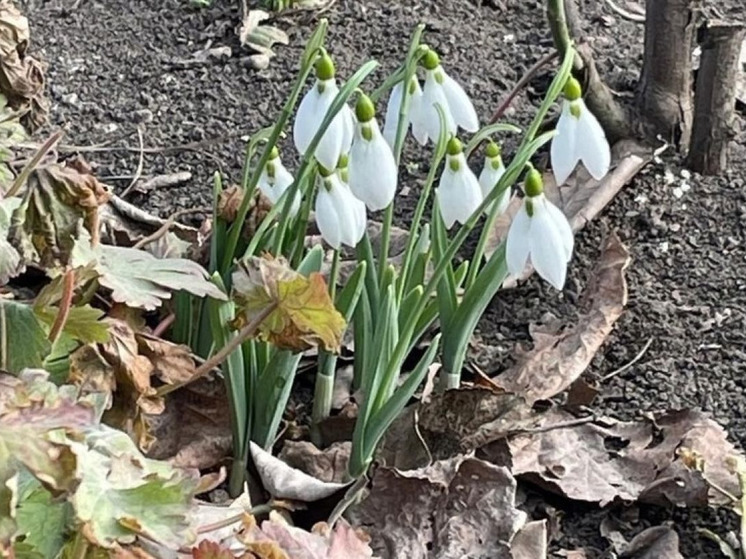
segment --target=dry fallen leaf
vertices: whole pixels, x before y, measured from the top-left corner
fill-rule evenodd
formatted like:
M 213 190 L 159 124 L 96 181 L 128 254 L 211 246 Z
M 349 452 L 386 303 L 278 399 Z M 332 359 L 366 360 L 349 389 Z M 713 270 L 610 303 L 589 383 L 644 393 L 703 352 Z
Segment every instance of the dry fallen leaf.
M 11 0 L 1 0 L 0 5 L 0 90 L 8 99 L 14 109 L 27 112 L 21 120 L 31 133 L 45 123 L 49 105 L 48 101 L 44 96 L 44 72 L 42 64 L 27 54 L 30 38 L 28 21 L 15 6 Z
M 103 321 L 107 325 L 110 338 L 106 343 L 83 345 L 70 356 L 70 381 L 78 386 L 84 393 L 104 391 L 111 397 L 111 409 L 106 413 L 107 421 L 131 434 L 145 453 L 156 443 L 154 417 L 164 413 L 166 404 L 163 398 L 157 396 L 153 381 L 154 376 L 165 384 L 174 384 L 193 378 L 195 371 L 195 365 L 188 348 L 145 334 L 135 332 L 126 321 L 108 318 Z
M 10 240 L 27 264 L 33 264 L 48 271 L 59 270 L 72 262 L 73 247 L 83 230 L 87 231 L 95 245 L 98 241 L 99 230 L 98 209 L 109 200 L 110 193 L 106 187 L 96 179 L 87 165 L 81 159 L 73 159 L 61 164 L 54 164 L 38 167 L 30 173 L 24 192 L 22 204 L 14 213 L 9 235 Z
M 528 522 L 522 527 L 515 536 L 511 544 L 511 553 L 512 559 L 546 559 L 547 553 L 547 524 L 546 520 Z
M 277 513 L 273 511 L 269 516 L 269 520 L 263 521 L 260 528 L 252 518 L 244 524 L 244 530 L 239 537 L 252 557 L 263 559 L 372 559 L 373 553 L 368 543 L 369 537 L 360 531 L 351 528 L 343 518 L 337 522 L 332 530 L 325 524 L 315 525 L 311 532 L 290 525 Z
M 285 499 L 306 502 L 313 502 L 328 497 L 348 485 L 347 483 L 335 483 L 322 481 L 288 465 L 283 461 L 275 457 L 255 443 L 251 441 L 250 446 L 251 455 L 265 489 L 276 499 Z
M 516 430 L 532 425 L 534 421 L 531 410 L 520 397 L 511 394 L 497 393 L 490 389 L 474 387 L 434 393 L 429 402 L 418 404 L 409 408 L 397 418 L 385 435 L 376 458 L 385 465 L 402 469 L 412 469 L 427 465 L 430 459 L 446 459 L 457 453 L 467 453 L 504 437 Z
M 511 559 L 510 543 L 526 521 L 526 514 L 517 509 L 515 503 L 516 481 L 506 468 L 498 467 L 478 459 L 458 456 L 450 459 L 436 462 L 426 468 L 404 471 L 383 467 L 377 469 L 373 475 L 372 486 L 366 499 L 349 511 L 348 516 L 355 525 L 360 526 L 371 534 L 374 551 L 384 559 L 396 559 L 404 556 L 410 559 Z
M 530 404 L 538 400 L 550 398 L 568 388 L 585 370 L 608 335 L 627 302 L 627 288 L 624 272 L 629 263 L 629 254 L 616 235 L 612 234 L 606 241 L 594 274 L 583 294 L 580 304 L 582 311 L 575 326 L 558 334 L 555 327 L 547 329 L 536 328 L 532 332 L 534 346 L 532 350 L 518 356 L 518 363 L 494 379 L 496 383 L 508 391 L 523 395 Z
M 598 503 L 602 506 L 615 500 L 637 501 L 655 504 L 696 506 L 723 504 L 723 496 L 707 487 L 700 472 L 687 470 L 675 451 L 682 446 L 693 449 L 705 457 L 706 476 L 733 494 L 740 495 L 736 478 L 727 471 L 726 459 L 736 454 L 723 429 L 702 413 L 693 411 L 671 412 L 655 419 L 626 423 L 600 420 L 579 424 L 573 415 L 554 409 L 544 413 L 540 430 L 514 435 L 509 441 L 514 475 L 575 500 Z
M 676 532 L 668 526 L 658 526 L 646 529 L 630 541 L 629 545 L 624 552 L 620 555 L 620 559 L 684 559 L 679 550 L 679 538 Z
M 291 467 L 299 470 L 319 480 L 326 482 L 343 483 L 347 477 L 347 470 L 351 449 L 351 442 L 347 441 L 333 444 L 323 450 L 318 449 L 315 445 L 307 441 L 286 441 L 278 457 Z
M 318 345 L 328 351 L 338 351 L 346 324 L 344 318 L 336 309 L 329 295 L 327 286 L 321 274 L 312 272 L 308 278 L 291 269 L 285 259 L 268 256 L 261 258 L 252 256 L 239 262 L 237 270 L 233 274 L 234 297 L 240 306 L 243 318 L 249 323 L 271 306 L 275 305 L 274 309 L 261 324 L 259 328 L 260 337 L 279 347 L 296 351 L 303 351 Z

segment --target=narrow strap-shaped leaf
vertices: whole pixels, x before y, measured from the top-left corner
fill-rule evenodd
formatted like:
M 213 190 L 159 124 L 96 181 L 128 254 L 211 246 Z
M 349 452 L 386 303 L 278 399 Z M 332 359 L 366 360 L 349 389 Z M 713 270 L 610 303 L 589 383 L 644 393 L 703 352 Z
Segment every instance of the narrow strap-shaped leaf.
M 314 272 L 320 272 L 324 255 L 323 246 L 317 245 L 310 249 L 298 266 L 297 271 L 307 277 Z
M 425 377 L 429 367 L 433 363 L 440 341 L 440 334 L 433 339 L 427 351 L 421 358 L 415 368 L 405 381 L 393 394 L 375 415 L 371 417 L 368 423 L 365 435 L 363 455 L 372 458 L 376 448 L 384 433 L 406 406 Z

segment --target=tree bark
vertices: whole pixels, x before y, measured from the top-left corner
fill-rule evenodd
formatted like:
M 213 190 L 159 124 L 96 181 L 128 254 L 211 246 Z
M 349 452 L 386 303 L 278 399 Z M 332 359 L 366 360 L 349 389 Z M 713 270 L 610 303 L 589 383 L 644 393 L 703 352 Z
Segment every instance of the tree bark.
M 733 123 L 736 100 L 736 81 L 739 71 L 741 46 L 746 34 L 746 27 L 742 24 L 737 24 L 718 21 L 708 23 L 701 44 L 702 52 L 697 80 L 692 141 L 687 161 L 688 166 L 693 170 L 705 174 L 720 174 L 727 166 L 729 141 L 734 137 Z
M 584 99 L 589 109 L 596 117 L 603 128 L 610 143 L 633 136 L 632 129 L 629 125 L 629 116 L 622 105 L 617 101 L 612 91 L 602 80 L 593 60 L 592 51 L 588 45 L 582 44 L 577 47 L 577 54 L 573 69 L 573 75 L 581 82 L 584 92 Z M 575 0 L 549 0 L 547 4 L 547 14 L 555 45 L 560 55 L 564 56 L 566 49 L 572 44 L 573 39 L 578 40 L 582 29 L 578 7 Z
M 695 29 L 695 0 L 647 0 L 646 13 L 643 68 L 638 93 L 638 106 L 646 128 L 647 135 L 659 135 L 678 146 L 682 152 L 687 150 L 691 137 L 693 100 L 692 89 L 692 53 Z

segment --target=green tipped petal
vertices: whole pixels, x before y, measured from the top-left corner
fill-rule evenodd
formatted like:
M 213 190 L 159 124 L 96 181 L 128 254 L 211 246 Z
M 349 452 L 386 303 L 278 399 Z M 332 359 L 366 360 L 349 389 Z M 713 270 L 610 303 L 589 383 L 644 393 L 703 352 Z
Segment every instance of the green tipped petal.
M 543 180 L 540 172 L 535 169 L 532 166 L 528 172 L 527 172 L 524 184 L 524 188 L 525 194 L 529 197 L 535 197 L 541 195 L 543 192 Z
M 349 161 L 349 156 L 346 154 L 341 154 L 337 164 L 337 169 L 342 169 L 347 168 Z
M 271 161 L 278 158 L 279 156 L 279 151 L 277 147 L 278 146 L 273 146 L 270 152 L 269 159 L 269 161 Z
M 366 123 L 373 119 L 375 115 L 375 107 L 371 99 L 366 94 L 361 94 L 358 99 L 356 104 L 355 111 L 357 120 L 361 123 Z
M 458 138 L 454 136 L 449 141 L 447 145 L 447 151 L 448 155 L 454 156 L 462 153 L 463 149 L 462 142 Z
M 573 77 L 569 77 L 567 81 L 564 88 L 564 97 L 570 101 L 574 101 L 582 97 L 582 88 L 578 80 Z
M 330 177 L 334 172 L 326 168 L 319 164 L 318 167 L 318 171 L 320 176 L 324 178 Z
M 335 69 L 334 64 L 330 56 L 326 53 L 324 53 L 315 64 L 315 69 L 316 75 L 319 80 L 324 81 L 334 78 L 335 74 Z

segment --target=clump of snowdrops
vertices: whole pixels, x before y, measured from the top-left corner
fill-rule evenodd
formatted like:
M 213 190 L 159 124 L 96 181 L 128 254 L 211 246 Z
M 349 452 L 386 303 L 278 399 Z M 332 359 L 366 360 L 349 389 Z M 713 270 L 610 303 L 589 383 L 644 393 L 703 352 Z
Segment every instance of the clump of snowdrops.
M 607 173 L 610 161 L 609 145 L 599 124 L 584 104 L 580 85 L 570 74 L 574 52 L 569 48 L 531 125 L 525 131 L 505 122 L 483 127 L 468 93 L 448 72 L 448 62 L 421 41 L 422 27 L 416 28 L 403 64 L 385 80 L 375 73 L 379 63 L 369 60 L 345 81 L 337 72 L 331 55 L 324 47 L 326 23 L 322 22 L 307 44 L 293 90 L 273 126 L 254 135 L 248 144 L 240 205 L 232 222 L 225 221 L 216 209 L 210 266 L 216 282 L 229 289 L 236 262 L 264 253 L 285 257 L 292 267 L 305 275 L 321 269 L 324 253 L 319 245 L 308 248 L 305 239 L 313 218 L 327 248 L 332 251 L 328 288 L 337 308 L 354 330 L 354 385 L 363 395 L 355 428 L 349 474 L 352 479 L 364 475 L 387 428 L 407 404 L 437 358 L 442 365 L 440 383 L 443 388 L 457 387 L 471 336 L 482 314 L 508 275 L 520 275 L 529 264 L 556 289 L 562 289 L 573 250 L 573 233 L 563 212 L 544 196 L 541 174 L 530 164 L 533 155 L 551 141 L 551 164 L 558 184 L 562 184 L 580 161 L 597 180 Z M 248 340 L 223 365 L 232 398 L 236 462 L 234 477 L 240 478 L 248 457 L 249 439 L 268 450 L 272 446 L 301 356 L 257 340 Z M 413 140 L 431 155 L 427 175 L 419 195 L 403 257 L 395 267 L 389 260 L 390 231 L 397 198 L 403 146 L 410 133 Z M 185 338 L 206 357 L 230 337 L 230 307 L 182 327 Z M 330 414 L 336 362 L 334 353 L 319 352 L 312 420 L 318 423 Z M 484 254 L 489 230 L 515 193 L 523 200 L 504 243 L 487 258 Z M 272 206 L 248 240 L 241 235 L 258 189 Z M 470 231 L 481 225 L 481 236 L 470 261 L 454 266 L 454 258 Z M 288 131 L 301 159 L 294 171 L 284 166 L 278 142 Z M 411 370 L 403 370 L 404 364 L 427 330 L 436 323 L 439 331 Z M 378 251 L 374 251 L 368 233 L 368 212 L 384 211 Z M 524 134 L 518 148 L 506 164 L 498 142 L 503 134 Z M 343 286 L 337 287 L 343 250 L 353 253 L 357 268 Z M 561 99 L 562 109 L 556 131 L 539 134 L 540 126 L 552 106 Z M 432 215 L 426 215 L 427 201 L 434 196 Z M 223 188 L 218 176 L 214 195 L 219 196 Z M 474 153 L 484 144 L 484 155 L 480 161 Z

